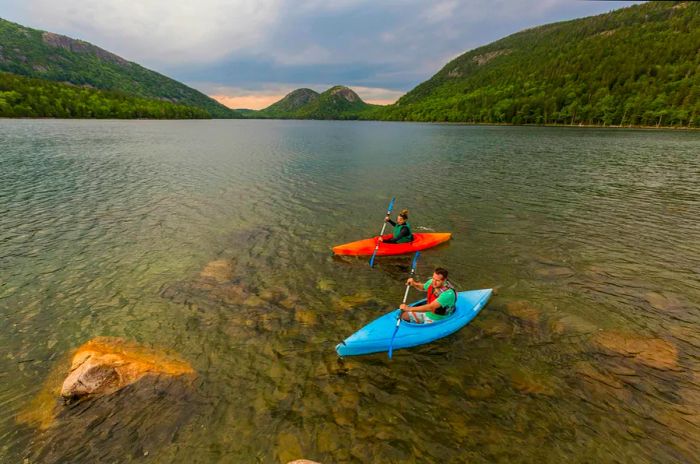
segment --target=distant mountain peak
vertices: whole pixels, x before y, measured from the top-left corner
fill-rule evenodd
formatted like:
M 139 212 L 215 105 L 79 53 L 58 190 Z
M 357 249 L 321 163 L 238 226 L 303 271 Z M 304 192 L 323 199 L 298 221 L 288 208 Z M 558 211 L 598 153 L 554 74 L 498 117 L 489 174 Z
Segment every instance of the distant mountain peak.
M 310 89 L 302 88 L 289 93 L 282 99 L 257 113 L 258 116 L 268 118 L 315 119 L 357 119 L 360 114 L 375 109 L 377 105 L 370 105 L 366 103 L 352 90 L 345 86 L 337 85 L 320 94 Z
M 264 110 L 289 112 L 293 112 L 318 99 L 320 95 L 312 89 L 304 88 L 300 88 L 289 93 L 279 101 L 271 105 Z
M 362 102 L 361 98 L 354 91 L 347 87 L 342 85 L 338 85 L 333 87 L 324 93 L 328 93 L 332 96 L 339 97 L 351 103 L 358 102 Z

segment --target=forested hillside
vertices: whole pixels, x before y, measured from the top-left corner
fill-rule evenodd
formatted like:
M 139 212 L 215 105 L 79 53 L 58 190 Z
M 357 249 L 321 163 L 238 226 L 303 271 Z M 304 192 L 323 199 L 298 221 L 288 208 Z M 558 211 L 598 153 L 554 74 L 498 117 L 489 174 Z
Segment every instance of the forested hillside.
M 393 104 L 362 116 L 369 119 L 470 122 L 477 123 L 627 125 L 700 127 L 700 4 L 692 2 L 651 2 L 592 17 L 546 25 L 522 31 L 464 54 L 449 63 L 431 79 L 421 84 Z
M 223 118 L 240 117 L 240 115 L 198 91 L 174 80 L 129 61 L 86 42 L 53 33 L 28 28 L 0 19 L 0 70 L 25 76 L 105 90 L 116 91 L 132 96 L 197 107 L 206 110 L 211 117 Z
M 209 113 L 204 109 L 151 99 L 133 97 L 120 92 L 104 91 L 15 75 L 10 73 L 0 72 L 0 117 L 42 117 L 65 118 L 113 118 L 132 119 L 137 118 L 160 119 L 177 119 L 210 118 Z

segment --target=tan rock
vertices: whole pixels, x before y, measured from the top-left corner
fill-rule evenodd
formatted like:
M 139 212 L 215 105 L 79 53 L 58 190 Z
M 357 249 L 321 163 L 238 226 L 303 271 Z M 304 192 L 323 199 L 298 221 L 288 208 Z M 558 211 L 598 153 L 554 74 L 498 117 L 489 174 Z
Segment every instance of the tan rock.
M 653 307 L 659 310 L 664 311 L 671 311 L 679 309 L 682 305 L 681 301 L 676 296 L 672 295 L 666 295 L 654 292 L 648 292 L 643 296 L 649 304 Z
M 328 279 L 319 279 L 316 286 L 320 291 L 329 292 L 327 291 L 332 291 L 334 288 L 334 283 L 332 280 Z
M 83 396 L 87 394 L 108 394 L 136 381 L 149 373 L 169 375 L 194 375 L 193 369 L 187 364 L 163 353 L 141 347 L 118 338 L 98 337 L 84 344 L 73 353 L 72 362 L 70 353 L 63 356 L 49 372 L 39 392 L 17 416 L 17 421 L 44 430 L 49 429 L 55 421 L 56 415 L 64 410 L 60 396 Z M 108 359 L 112 364 L 104 363 Z
M 311 326 L 315 325 L 317 321 L 316 313 L 313 310 L 298 308 L 295 311 L 295 320 L 299 323 L 304 325 Z
M 616 389 L 623 389 L 624 385 L 620 380 L 613 376 L 602 372 L 586 361 L 581 361 L 575 364 L 574 368 L 577 375 L 611 388 Z
M 360 305 L 365 304 L 372 300 L 373 296 L 368 292 L 362 292 L 355 294 L 342 297 L 336 301 L 335 305 L 340 309 L 346 310 L 351 309 Z
M 287 462 L 298 458 L 302 453 L 301 445 L 295 435 L 288 432 L 281 432 L 277 438 L 277 454 L 281 462 Z
M 678 351 L 675 345 L 669 341 L 657 338 L 648 338 L 624 333 L 608 331 L 604 331 L 596 334 L 593 338 L 594 345 L 605 350 L 613 352 L 623 356 L 631 358 L 640 363 L 650 367 L 662 370 L 675 370 L 679 369 L 678 360 Z
M 73 356 L 69 376 L 64 380 L 61 390 L 61 396 L 68 398 L 73 398 L 91 395 L 109 394 L 137 381 L 146 374 L 161 374 L 173 376 L 186 375 L 193 375 L 194 371 L 189 364 L 162 353 L 133 344 L 117 338 L 98 337 L 79 347 Z
M 592 333 L 597 331 L 598 327 L 594 324 L 582 318 L 572 314 L 565 314 L 558 319 L 550 322 L 549 325 L 551 331 L 556 334 L 571 333 Z
M 494 318 L 490 318 L 479 321 L 477 325 L 483 330 L 486 335 L 491 336 L 507 336 L 513 334 L 513 328 L 511 324 L 507 322 Z
M 511 381 L 514 388 L 520 392 L 528 394 L 552 396 L 554 395 L 554 391 L 545 379 L 537 378 L 535 374 L 518 370 L 511 372 Z
M 231 280 L 233 272 L 233 263 L 227 259 L 219 259 L 209 263 L 204 267 L 200 273 L 200 277 L 203 279 L 210 279 L 215 281 L 218 283 L 222 283 Z
M 552 278 L 563 277 L 568 277 L 574 275 L 574 271 L 572 269 L 565 267 L 552 267 L 548 268 L 544 268 L 536 270 L 536 274 L 542 277 Z
M 524 301 L 515 301 L 513 302 L 507 303 L 505 309 L 510 315 L 529 323 L 536 324 L 540 321 L 540 315 L 539 310 L 531 306 L 528 302 Z

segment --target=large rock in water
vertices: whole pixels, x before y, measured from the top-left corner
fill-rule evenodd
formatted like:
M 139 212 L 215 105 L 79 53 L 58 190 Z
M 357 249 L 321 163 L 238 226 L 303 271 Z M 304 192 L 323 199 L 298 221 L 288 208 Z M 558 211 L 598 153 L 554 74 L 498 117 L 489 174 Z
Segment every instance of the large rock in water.
M 79 347 L 73 356 L 70 373 L 63 383 L 61 390 L 61 396 L 65 398 L 78 398 L 88 395 L 109 394 L 135 382 L 147 374 L 162 374 L 170 376 L 193 375 L 194 371 L 188 363 L 127 342 L 118 338 L 98 337 Z
M 89 341 L 72 353 L 72 362 L 68 355 L 50 371 L 42 389 L 17 417 L 18 422 L 36 428 L 36 433 L 25 451 L 28 462 L 54 463 L 77 462 L 130 462 L 158 452 L 172 443 L 174 437 L 189 426 L 191 417 L 201 412 L 203 401 L 195 385 L 195 372 L 189 364 L 168 353 L 140 346 L 122 339 L 100 337 Z M 60 397 L 78 398 L 78 401 L 63 401 Z
M 626 333 L 610 331 L 603 331 L 596 334 L 593 338 L 594 345 L 607 351 L 632 359 L 637 362 L 647 366 L 661 370 L 678 370 L 678 350 L 674 344 L 664 339 L 643 337 L 636 335 Z

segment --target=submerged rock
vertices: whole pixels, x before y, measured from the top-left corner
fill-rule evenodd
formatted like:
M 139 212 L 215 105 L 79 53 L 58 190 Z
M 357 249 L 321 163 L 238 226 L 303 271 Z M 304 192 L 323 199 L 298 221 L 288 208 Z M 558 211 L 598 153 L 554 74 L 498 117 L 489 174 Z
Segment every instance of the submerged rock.
M 69 374 L 63 383 L 61 390 L 61 396 L 65 398 L 78 398 L 88 395 L 103 395 L 111 393 L 137 381 L 146 374 L 162 374 L 171 376 L 188 375 L 193 375 L 194 371 L 189 364 L 166 355 L 127 342 L 118 338 L 98 337 L 86 343 L 77 349 L 73 357 Z
M 353 295 L 347 295 L 340 298 L 335 298 L 334 305 L 342 310 L 347 310 L 366 305 L 373 301 L 374 301 L 374 297 L 371 293 L 364 291 L 365 292 L 360 292 Z
M 679 298 L 673 295 L 669 295 L 653 292 L 647 292 L 644 296 L 645 300 L 653 307 L 656 309 L 667 312 L 676 311 L 682 308 L 682 303 Z
M 594 337 L 592 341 L 598 348 L 615 353 L 622 356 L 631 358 L 640 363 L 650 367 L 662 370 L 676 370 L 679 368 L 678 363 L 678 350 L 674 344 L 666 340 L 658 338 L 647 338 L 624 333 L 608 331 L 598 332 Z
M 540 268 L 535 271 L 536 275 L 540 277 L 552 279 L 558 278 L 571 277 L 576 273 L 573 270 L 567 267 L 555 266 L 549 266 L 551 267 Z
M 508 314 L 530 324 L 538 324 L 540 320 L 540 314 L 539 310 L 535 308 L 525 301 L 514 301 L 506 304 L 505 308 Z
M 281 432 L 277 438 L 277 454 L 281 462 L 284 462 L 302 455 L 301 445 L 296 436 L 288 432 Z M 291 461 L 296 462 L 298 461 Z
M 511 374 L 511 382 L 514 388 L 522 393 L 536 395 L 554 396 L 555 392 L 551 384 L 551 379 L 543 378 L 532 372 L 527 372 L 523 370 L 514 370 Z
M 479 320 L 474 325 L 482 329 L 485 335 L 499 337 L 507 337 L 513 335 L 513 327 L 511 323 L 496 318 L 492 316 L 488 316 L 490 317 Z
M 195 372 L 189 364 L 169 354 L 140 346 L 118 338 L 99 337 L 86 343 L 76 350 L 70 364 L 67 356 L 52 370 L 39 394 L 17 418 L 19 422 L 38 428 L 27 450 L 28 462 L 56 463 L 69 462 L 123 462 L 140 458 L 170 443 L 202 403 L 194 386 Z M 79 401 L 62 401 L 61 396 Z
M 233 264 L 231 260 L 225 259 L 219 259 L 209 263 L 204 267 L 200 273 L 200 278 L 213 280 L 218 283 L 222 283 L 231 280 L 233 275 Z

